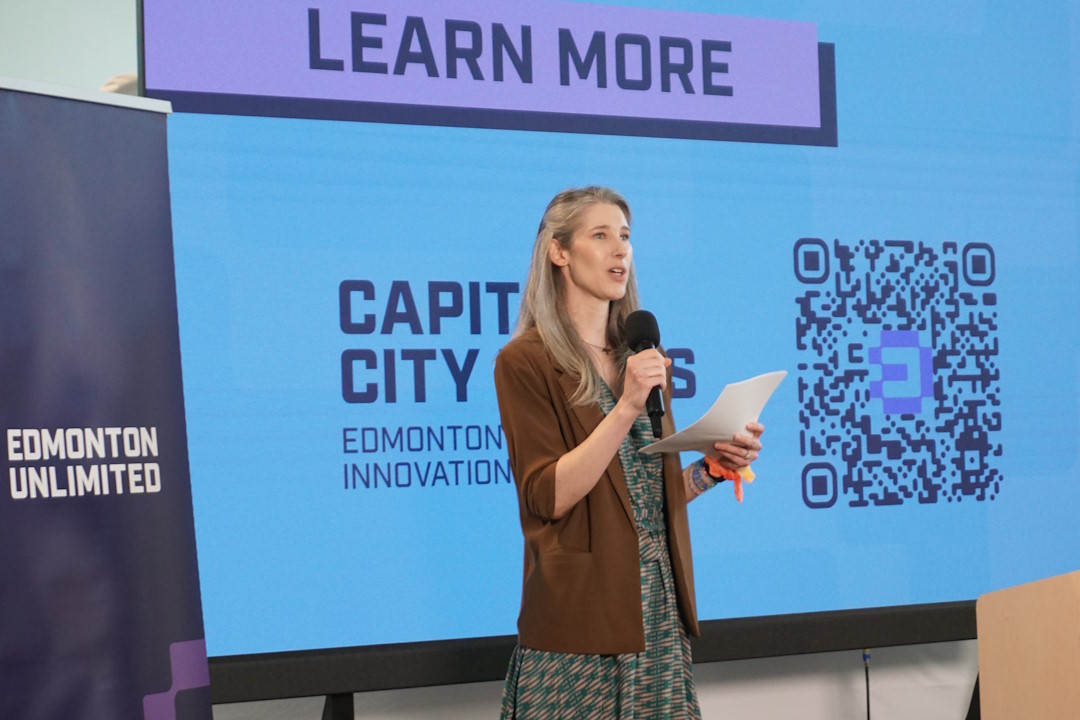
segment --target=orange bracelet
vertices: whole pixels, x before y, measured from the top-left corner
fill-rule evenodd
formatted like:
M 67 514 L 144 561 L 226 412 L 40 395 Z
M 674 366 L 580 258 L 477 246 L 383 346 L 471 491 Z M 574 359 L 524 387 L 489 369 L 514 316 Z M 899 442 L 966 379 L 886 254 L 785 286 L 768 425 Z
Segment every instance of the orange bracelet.
M 737 501 L 741 503 L 744 497 L 743 486 L 743 481 L 750 483 L 754 480 L 756 476 L 748 466 L 741 468 L 737 471 L 729 469 L 723 466 L 718 459 L 712 458 L 707 455 L 704 459 L 709 475 L 715 478 L 722 478 L 733 482 L 734 490 L 734 494 Z

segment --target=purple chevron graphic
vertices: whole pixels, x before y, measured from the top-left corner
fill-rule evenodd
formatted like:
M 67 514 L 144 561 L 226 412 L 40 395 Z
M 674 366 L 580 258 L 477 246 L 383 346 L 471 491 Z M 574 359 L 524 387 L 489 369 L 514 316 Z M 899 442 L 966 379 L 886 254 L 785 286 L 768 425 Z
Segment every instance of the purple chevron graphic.
M 168 691 L 146 695 L 143 700 L 144 720 L 175 720 L 176 716 L 175 698 L 180 691 L 208 686 L 210 682 L 205 639 L 194 640 L 172 643 L 169 648 L 172 683 Z

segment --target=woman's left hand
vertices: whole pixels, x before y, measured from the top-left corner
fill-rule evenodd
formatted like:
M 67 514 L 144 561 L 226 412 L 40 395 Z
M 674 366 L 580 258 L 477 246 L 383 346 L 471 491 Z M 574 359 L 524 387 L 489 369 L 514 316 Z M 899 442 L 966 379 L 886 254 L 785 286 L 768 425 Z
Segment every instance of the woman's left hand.
M 760 439 L 765 429 L 764 425 L 756 422 L 751 422 L 746 425 L 747 432 L 736 434 L 731 442 L 714 442 L 714 447 L 719 453 L 719 459 L 722 465 L 732 470 L 738 470 L 749 465 L 757 458 L 763 446 Z

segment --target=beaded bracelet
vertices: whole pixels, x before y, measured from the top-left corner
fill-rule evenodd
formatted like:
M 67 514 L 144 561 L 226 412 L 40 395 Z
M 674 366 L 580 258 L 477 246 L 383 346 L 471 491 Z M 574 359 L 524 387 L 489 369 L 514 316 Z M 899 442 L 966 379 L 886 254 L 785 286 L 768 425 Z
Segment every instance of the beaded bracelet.
M 701 462 L 695 463 L 691 468 L 689 477 L 690 483 L 697 495 L 701 495 L 716 485 L 720 480 L 707 472 L 704 460 Z

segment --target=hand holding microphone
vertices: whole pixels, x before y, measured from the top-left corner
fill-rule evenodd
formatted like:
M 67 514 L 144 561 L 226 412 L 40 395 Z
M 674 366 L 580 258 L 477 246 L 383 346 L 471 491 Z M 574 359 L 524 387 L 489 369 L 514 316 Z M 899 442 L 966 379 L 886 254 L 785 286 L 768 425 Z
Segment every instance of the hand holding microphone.
M 624 383 L 624 394 L 635 391 L 637 387 L 649 388 L 645 403 L 645 409 L 651 420 L 653 433 L 656 438 L 662 437 L 662 419 L 664 412 L 661 391 L 667 384 L 667 367 L 672 362 L 655 350 L 660 344 L 660 335 L 656 319 L 651 312 L 639 310 L 630 314 L 626 320 L 625 329 L 628 346 L 636 354 L 628 358 Z

